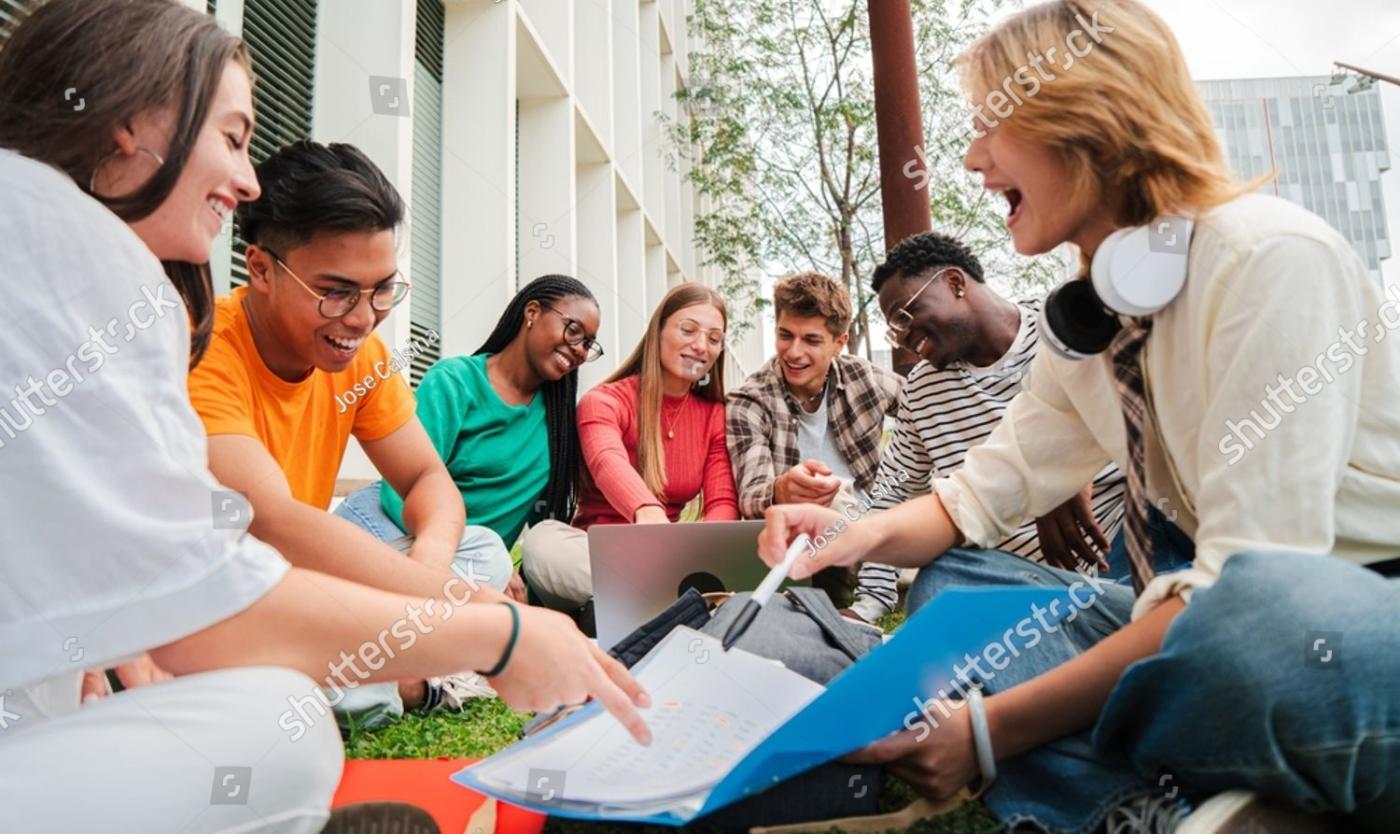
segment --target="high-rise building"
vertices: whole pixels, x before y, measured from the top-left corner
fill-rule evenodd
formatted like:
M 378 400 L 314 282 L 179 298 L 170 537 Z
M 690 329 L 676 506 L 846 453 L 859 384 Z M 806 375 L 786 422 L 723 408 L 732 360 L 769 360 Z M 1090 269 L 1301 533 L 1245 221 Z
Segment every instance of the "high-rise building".
M 1389 236 L 1380 177 L 1390 166 L 1379 91 L 1352 76 L 1335 85 L 1327 76 L 1282 78 L 1217 80 L 1199 82 L 1233 173 L 1246 180 L 1275 170 L 1278 175 L 1261 189 L 1301 205 L 1325 219 L 1351 242 L 1376 281 L 1382 281 L 1381 261 L 1391 256 L 1392 243 Z

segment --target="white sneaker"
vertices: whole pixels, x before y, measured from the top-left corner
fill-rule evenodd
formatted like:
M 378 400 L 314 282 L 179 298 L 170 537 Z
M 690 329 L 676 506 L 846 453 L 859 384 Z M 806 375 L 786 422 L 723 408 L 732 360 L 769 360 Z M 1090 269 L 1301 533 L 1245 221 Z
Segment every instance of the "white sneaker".
M 1179 825 L 1187 816 L 1190 807 L 1174 795 L 1169 797 L 1161 794 L 1138 797 L 1119 805 L 1110 811 L 1103 824 L 1107 834 L 1179 834 Z
M 1265 799 L 1250 791 L 1233 790 L 1218 794 L 1205 801 L 1174 830 L 1173 834 L 1341 834 L 1342 830 L 1332 825 L 1327 817 L 1309 814 Z
M 461 712 L 467 701 L 473 698 L 495 698 L 498 694 L 479 673 L 469 672 L 426 679 L 427 690 L 422 708 L 423 713 L 441 709 Z

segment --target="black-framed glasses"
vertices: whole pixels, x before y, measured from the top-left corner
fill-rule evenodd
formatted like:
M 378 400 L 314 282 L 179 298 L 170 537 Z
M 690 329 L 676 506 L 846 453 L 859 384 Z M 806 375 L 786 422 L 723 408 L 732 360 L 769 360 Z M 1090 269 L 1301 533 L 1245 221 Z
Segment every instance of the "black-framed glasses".
M 369 295 L 371 309 L 380 312 L 387 312 L 406 298 L 411 286 L 407 281 L 398 280 L 398 273 L 370 289 L 360 289 L 341 287 L 319 292 L 307 284 L 277 255 L 266 249 L 276 263 L 292 277 L 309 293 L 318 299 L 318 311 L 324 318 L 337 319 L 349 315 L 358 305 L 361 297 Z
M 568 316 L 546 303 L 541 302 L 541 308 L 560 316 L 564 323 L 564 340 L 569 346 L 584 349 L 586 354 L 585 362 L 591 362 L 600 358 L 605 354 L 602 346 L 596 339 L 589 337 L 582 323 Z
M 904 304 L 887 316 L 886 321 L 885 339 L 893 348 L 903 348 L 903 343 L 914 323 L 914 316 L 908 311 L 924 291 L 936 280 L 949 272 L 956 271 L 952 268 L 945 268 L 939 270 L 914 293 Z

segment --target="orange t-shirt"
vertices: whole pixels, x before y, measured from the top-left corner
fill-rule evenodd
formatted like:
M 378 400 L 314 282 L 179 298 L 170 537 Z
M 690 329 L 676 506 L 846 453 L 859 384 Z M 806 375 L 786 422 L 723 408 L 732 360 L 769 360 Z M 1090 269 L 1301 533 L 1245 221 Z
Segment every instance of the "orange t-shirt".
M 406 424 L 415 414 L 415 400 L 398 371 L 407 364 L 392 358 L 376 333 L 366 339 L 350 366 L 337 374 L 315 369 L 303 380 L 289 383 L 272 373 L 257 351 L 243 304 L 245 287 L 216 302 L 214 329 L 208 351 L 188 379 L 189 397 L 209 436 L 225 434 L 246 435 L 261 442 L 283 470 L 295 499 L 323 509 L 329 508 L 348 439 L 352 434 L 361 441 L 379 440 Z

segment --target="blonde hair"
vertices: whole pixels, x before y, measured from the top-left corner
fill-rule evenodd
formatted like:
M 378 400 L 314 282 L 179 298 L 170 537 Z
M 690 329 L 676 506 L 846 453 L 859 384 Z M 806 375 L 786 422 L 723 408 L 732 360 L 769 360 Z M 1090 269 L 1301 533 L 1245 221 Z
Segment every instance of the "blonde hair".
M 654 312 L 641 339 L 630 355 L 604 382 L 611 383 L 634 375 L 639 377 L 639 402 L 637 463 L 644 483 L 658 498 L 662 497 L 666 487 L 665 455 L 661 440 L 663 391 L 663 369 L 660 356 L 661 332 L 677 311 L 699 304 L 711 304 L 721 313 L 727 331 L 728 315 L 724 298 L 712 288 L 698 283 L 686 282 L 674 286 L 667 292 Z M 695 388 L 695 394 L 702 399 L 722 403 L 725 399 L 723 372 L 724 353 L 722 349 L 709 374 L 709 382 Z
M 1212 119 L 1188 71 L 1183 53 L 1170 29 L 1159 16 L 1135 0 L 1103 0 L 1093 7 L 1073 0 L 1053 0 L 1015 14 L 987 33 L 956 59 L 965 92 L 978 103 L 999 92 L 1006 97 L 1013 77 L 1024 96 L 1011 95 L 1019 104 L 999 128 L 1052 148 L 1071 172 L 1070 201 L 1085 199 L 1103 191 L 1124 197 L 1116 221 L 1123 226 L 1142 225 L 1165 213 L 1195 214 L 1256 189 L 1269 176 L 1250 183 L 1239 182 L 1231 175 L 1216 137 Z M 1089 50 L 1066 68 L 1052 64 L 1049 78 L 1029 75 L 1027 61 L 1053 47 L 1067 49 L 1076 29 Z

